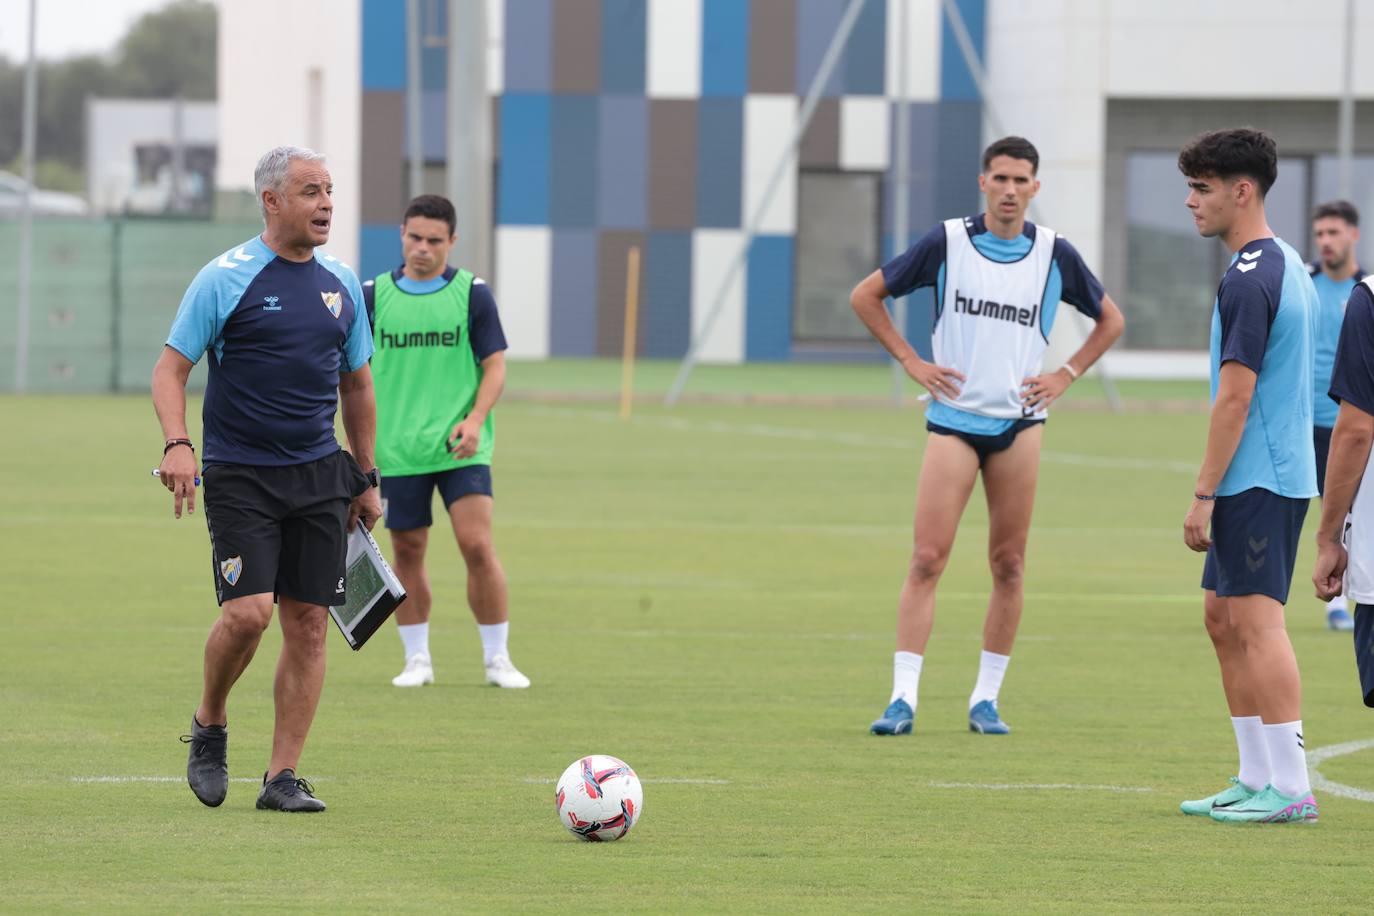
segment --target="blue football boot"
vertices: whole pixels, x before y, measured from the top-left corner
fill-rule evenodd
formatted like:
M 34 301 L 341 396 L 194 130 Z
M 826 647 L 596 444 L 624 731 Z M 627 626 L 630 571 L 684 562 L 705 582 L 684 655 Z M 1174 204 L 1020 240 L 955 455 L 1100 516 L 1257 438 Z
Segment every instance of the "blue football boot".
M 902 735 L 911 733 L 914 725 L 914 712 L 912 708 L 905 700 L 899 698 L 892 701 L 885 710 L 881 718 L 874 721 L 870 727 L 870 733 L 877 735 Z
M 1010 733 L 1010 727 L 1001 720 L 995 701 L 982 700 L 969 710 L 969 729 L 973 732 L 990 735 L 1001 735 Z

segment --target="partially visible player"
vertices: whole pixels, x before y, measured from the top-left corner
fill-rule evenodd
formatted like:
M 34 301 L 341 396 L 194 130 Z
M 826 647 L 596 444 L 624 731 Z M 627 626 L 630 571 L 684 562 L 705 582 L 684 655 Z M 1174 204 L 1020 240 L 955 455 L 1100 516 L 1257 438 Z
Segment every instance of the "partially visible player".
M 1317 487 L 1324 497 L 1324 481 L 1333 426 L 1337 418 L 1337 403 L 1327 394 L 1332 386 L 1332 369 L 1347 301 L 1355 285 L 1365 276 L 1358 264 L 1355 251 L 1360 236 L 1357 209 L 1347 201 L 1337 200 L 1318 205 L 1313 214 L 1312 229 L 1319 257 L 1309 268 L 1319 301 L 1314 370 L 1314 442 L 1317 466 Z M 1334 630 L 1350 631 L 1354 625 L 1343 595 L 1338 594 L 1326 604 L 1327 625 Z
M 400 231 L 404 263 L 364 284 L 363 293 L 373 322 L 376 351 L 371 362 L 378 403 L 377 461 L 380 468 L 385 524 L 391 534 L 395 570 L 409 596 L 395 613 L 405 655 L 405 668 L 392 682 L 400 688 L 434 683 L 428 635 L 432 597 L 425 565 L 433 494 L 439 490 L 467 570 L 467 600 L 478 625 L 487 682 L 506 688 L 527 688 L 531 682 L 512 664 L 507 644 L 509 623 L 507 581 L 492 539 L 493 497 L 491 467 L 495 438 L 493 409 L 504 387 L 506 339 L 489 286 L 469 271 L 448 267 L 449 253 L 456 240 L 453 204 L 441 196 L 421 195 L 407 205 Z
M 935 226 L 912 247 L 857 284 L 850 302 L 871 333 L 933 398 L 926 414 L 928 436 L 917 489 L 913 552 L 899 600 L 890 703 L 869 731 L 883 736 L 912 733 L 924 656 L 933 625 L 936 587 L 949 555 L 961 516 L 980 473 L 987 497 L 990 527 L 988 553 L 992 587 L 985 620 L 978 678 L 969 700 L 968 728 L 983 735 L 1010 732 L 996 705 L 1022 612 L 1024 566 L 1046 408 L 1103 354 L 1123 331 L 1123 317 L 1074 248 L 1054 231 L 1026 220 L 1026 210 L 1039 189 L 1037 149 L 1024 138 L 1007 136 L 985 150 L 978 184 L 987 202 L 986 213 L 951 219 Z M 935 287 L 934 362 L 924 362 L 893 324 L 883 301 L 925 287 Z M 1097 322 L 1083 346 L 1055 371 L 1043 372 L 1042 361 L 1061 299 Z
M 1316 821 L 1318 812 L 1305 765 L 1299 670 L 1283 621 L 1302 525 L 1317 485 L 1312 430 L 1313 331 L 1317 297 L 1305 265 L 1293 247 L 1275 237 L 1266 220 L 1265 196 L 1277 177 L 1277 144 L 1263 131 L 1243 128 L 1214 131 L 1198 136 L 1181 151 L 1178 162 L 1189 189 L 1186 202 L 1201 237 L 1220 238 L 1234 254 L 1212 307 L 1211 345 L 1212 407 L 1205 451 L 1183 533 L 1188 548 L 1206 554 L 1203 575 L 1205 623 L 1215 649 L 1240 754 L 1239 773 L 1224 790 L 1206 798 L 1182 802 L 1182 812 L 1223 821 L 1274 823 Z
M 1332 436 L 1321 521 L 1317 537 L 1318 554 L 1313 576 L 1318 598 L 1329 598 L 1345 590 L 1356 603 L 1354 615 L 1354 645 L 1364 705 L 1374 707 L 1374 502 L 1374 463 L 1368 462 L 1374 437 L 1374 287 L 1374 278 L 1364 278 L 1350 295 L 1336 354 L 1329 394 L 1341 401 Z

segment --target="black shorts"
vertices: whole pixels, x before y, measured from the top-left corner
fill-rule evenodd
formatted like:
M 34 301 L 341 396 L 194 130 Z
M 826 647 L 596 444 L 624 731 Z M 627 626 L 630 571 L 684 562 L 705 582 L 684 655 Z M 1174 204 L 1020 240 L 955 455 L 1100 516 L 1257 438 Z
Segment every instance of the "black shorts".
M 929 432 L 936 434 L 956 437 L 971 446 L 977 454 L 980 468 L 984 465 L 990 455 L 1008 449 L 1021 431 L 1044 423 L 1045 419 L 1017 419 L 1008 429 L 1001 433 L 992 435 L 982 435 L 969 433 L 942 426 L 928 421 L 926 427 Z
M 431 504 L 433 492 L 437 487 L 447 509 L 461 497 L 472 495 L 493 496 L 493 490 L 490 465 L 476 464 L 428 474 L 383 477 L 381 483 L 384 526 L 390 530 L 409 530 L 428 527 L 432 524 Z
M 306 464 L 285 466 L 211 465 L 202 470 L 204 508 L 212 546 L 212 568 L 218 602 L 267 592 L 326 607 L 337 602 L 344 593 L 347 519 L 351 500 L 368 488 L 368 480 L 351 455 L 342 451 Z
M 1217 497 L 1212 519 L 1212 545 L 1207 551 L 1201 586 L 1223 597 L 1264 594 L 1286 605 L 1295 566 L 1300 536 L 1310 500 L 1280 496 L 1262 488 L 1253 488 L 1234 495 Z
M 1329 427 L 1314 426 L 1313 435 L 1316 458 L 1317 478 L 1317 484 L 1320 495 L 1324 496 L 1324 484 L 1331 437 L 1333 429 Z

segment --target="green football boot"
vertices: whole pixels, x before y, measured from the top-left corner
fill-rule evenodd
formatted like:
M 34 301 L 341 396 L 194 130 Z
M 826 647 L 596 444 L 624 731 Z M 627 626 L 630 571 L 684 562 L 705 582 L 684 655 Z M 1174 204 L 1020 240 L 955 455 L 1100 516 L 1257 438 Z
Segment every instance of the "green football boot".
M 1229 787 L 1209 797 L 1195 800 L 1187 800 L 1181 803 L 1180 809 L 1185 815 L 1208 816 L 1218 809 L 1224 810 L 1248 801 L 1260 793 L 1247 787 L 1236 777 L 1231 777 Z

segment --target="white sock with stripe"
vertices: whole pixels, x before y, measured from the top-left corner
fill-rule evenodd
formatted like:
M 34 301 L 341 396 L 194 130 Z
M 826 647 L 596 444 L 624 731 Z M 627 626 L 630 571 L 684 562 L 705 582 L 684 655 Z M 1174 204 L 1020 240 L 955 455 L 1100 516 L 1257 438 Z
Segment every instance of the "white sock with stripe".
M 919 681 L 924 657 L 916 653 L 900 651 L 894 653 L 893 690 L 889 703 L 901 698 L 915 711 L 917 703 Z
M 1265 723 L 1263 727 L 1272 770 L 1269 783 L 1284 796 L 1300 798 L 1311 792 L 1305 756 L 1302 721 L 1297 720 L 1289 723 Z

